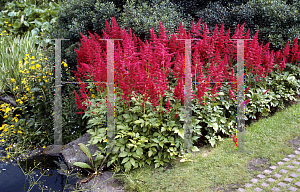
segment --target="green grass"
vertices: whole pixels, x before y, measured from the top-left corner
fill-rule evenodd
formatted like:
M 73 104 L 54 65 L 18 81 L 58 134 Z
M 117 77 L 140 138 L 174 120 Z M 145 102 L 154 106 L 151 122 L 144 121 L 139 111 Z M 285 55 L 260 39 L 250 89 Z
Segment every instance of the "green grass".
M 286 155 L 293 154 L 294 148 L 289 146 L 287 141 L 293 139 L 300 134 L 300 103 L 286 108 L 281 111 L 276 113 L 271 117 L 265 118 L 251 124 L 250 127 L 246 126 L 245 137 L 245 151 L 254 151 L 254 153 L 226 153 L 235 150 L 235 143 L 230 139 L 225 139 L 220 145 L 215 148 L 208 146 L 200 148 L 200 153 L 194 154 L 191 158 L 194 162 L 180 162 L 180 158 L 171 162 L 173 169 L 167 169 L 163 172 L 164 168 L 156 169 L 152 166 L 147 166 L 133 170 L 128 175 L 114 176 L 125 182 L 125 190 L 130 191 L 213 191 L 212 188 L 217 187 L 225 187 L 230 184 L 239 184 L 242 189 L 246 183 L 252 183 L 250 180 L 263 171 L 253 171 L 251 174 L 248 169 L 248 163 L 253 158 L 269 158 L 271 166 L 277 166 L 276 173 L 283 168 L 286 164 L 279 167 L 277 163 L 283 159 Z M 287 175 L 292 174 L 292 169 L 284 168 L 290 172 L 282 175 L 281 180 Z M 263 182 L 259 182 L 248 190 L 251 191 Z M 281 181 L 278 181 L 268 187 L 271 188 Z M 265 177 L 264 181 L 268 179 L 269 177 Z

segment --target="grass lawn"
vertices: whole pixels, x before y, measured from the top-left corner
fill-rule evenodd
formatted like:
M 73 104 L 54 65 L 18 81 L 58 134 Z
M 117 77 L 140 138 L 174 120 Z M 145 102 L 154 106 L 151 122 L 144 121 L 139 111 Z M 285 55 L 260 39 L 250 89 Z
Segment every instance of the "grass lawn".
M 300 135 L 300 103 L 288 107 L 276 113 L 270 117 L 261 119 L 257 122 L 253 122 L 250 126 L 246 126 L 245 137 L 245 151 L 254 151 L 254 153 L 227 153 L 235 150 L 235 144 L 230 137 L 218 146 L 214 148 L 207 146 L 200 148 L 200 153 L 193 154 L 191 158 L 194 162 L 180 162 L 180 158 L 174 160 L 167 166 L 156 169 L 148 164 L 143 168 L 139 168 L 135 170 L 131 170 L 129 174 L 116 174 L 114 177 L 124 181 L 125 191 L 217 191 L 236 191 L 239 187 L 244 188 L 245 183 L 251 183 L 251 179 L 270 166 L 277 166 L 280 171 L 277 162 L 282 160 L 285 156 L 294 153 L 294 148 L 289 146 L 288 140 L 295 139 Z M 258 158 L 266 161 L 263 164 L 253 170 L 249 170 L 248 163 Z M 251 188 L 250 192 L 257 186 Z

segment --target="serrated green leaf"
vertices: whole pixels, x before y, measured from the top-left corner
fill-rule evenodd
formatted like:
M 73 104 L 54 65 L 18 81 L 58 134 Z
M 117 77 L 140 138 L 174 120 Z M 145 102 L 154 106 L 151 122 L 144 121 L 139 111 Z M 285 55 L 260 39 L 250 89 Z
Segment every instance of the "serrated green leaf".
M 82 162 L 75 162 L 73 165 L 83 168 L 88 169 L 94 170 L 87 164 Z

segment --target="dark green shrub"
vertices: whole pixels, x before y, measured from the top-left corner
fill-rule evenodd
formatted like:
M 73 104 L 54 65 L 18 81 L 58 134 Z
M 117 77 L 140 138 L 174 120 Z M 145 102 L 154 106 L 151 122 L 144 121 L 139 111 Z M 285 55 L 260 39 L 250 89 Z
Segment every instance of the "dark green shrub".
M 300 11 L 299 6 L 293 5 L 288 5 L 285 1 L 281 0 L 273 1 L 275 0 L 268 0 L 262 1 L 256 0 L 251 2 L 250 0 L 249 5 L 255 9 L 255 23 L 258 27 L 256 28 L 261 31 L 259 31 L 259 37 L 265 45 L 270 40 L 270 48 L 278 49 L 282 49 L 286 45 L 287 41 L 292 42 L 295 37 L 300 36 L 300 32 L 299 30 L 300 26 L 299 17 L 299 13 Z
M 124 11 L 118 22 L 122 28 L 125 28 L 129 32 L 130 27 L 132 31 L 138 37 L 142 40 L 150 39 L 150 28 L 153 28 L 155 34 L 159 34 L 159 22 L 160 20 L 168 32 L 168 35 L 172 34 L 173 29 L 175 31 L 179 25 L 182 17 L 183 19 L 183 24 L 184 28 L 192 26 L 192 17 L 189 15 L 181 15 L 180 8 L 175 5 L 168 0 L 165 1 L 153 0 L 148 3 L 146 0 L 146 2 L 133 0 L 128 0 L 124 6 Z
M 298 20 L 300 8 L 298 1 L 293 3 L 295 4 L 290 5 L 281 0 L 280 1 L 268 0 L 264 1 L 258 0 L 252 0 L 244 4 L 235 6 L 234 4 L 228 4 L 228 7 L 223 6 L 221 2 L 210 3 L 206 8 L 197 12 L 197 16 L 202 19 L 201 22 L 206 22 L 211 32 L 213 31 L 216 24 L 220 27 L 223 22 L 224 24 L 224 31 L 231 29 L 230 33 L 231 37 L 234 33 L 234 30 L 239 23 L 240 27 L 245 22 L 245 29 L 249 30 L 250 37 L 253 37 L 256 31 L 259 30 L 259 43 L 267 44 L 270 40 L 270 49 L 277 51 L 285 46 L 288 41 L 292 42 L 295 37 L 300 35 L 299 29 L 300 27 L 299 18 Z
M 77 62 L 76 57 L 75 49 L 78 49 L 78 45 L 80 42 L 80 33 L 88 36 L 88 31 L 93 32 L 100 33 L 104 30 L 105 26 L 105 18 L 109 23 L 112 17 L 117 16 L 119 11 L 116 7 L 113 2 L 108 2 L 101 0 L 85 0 L 81 1 L 75 0 L 68 0 L 63 2 L 57 21 L 54 25 L 52 30 L 47 38 L 52 39 L 71 39 L 69 40 L 62 40 L 62 58 L 66 59 L 71 71 L 76 69 Z M 65 77 L 63 73 L 63 81 Z

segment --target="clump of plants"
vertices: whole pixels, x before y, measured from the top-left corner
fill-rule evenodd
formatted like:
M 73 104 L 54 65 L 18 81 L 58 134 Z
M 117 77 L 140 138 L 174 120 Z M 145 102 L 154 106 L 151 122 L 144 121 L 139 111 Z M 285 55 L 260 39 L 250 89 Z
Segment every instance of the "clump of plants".
M 192 30 L 189 34 L 190 38 L 201 37 L 198 41 L 192 42 L 192 63 L 191 68 L 192 80 L 200 84 L 193 86 L 192 103 L 191 134 L 184 134 L 184 123 L 186 118 L 184 114 L 184 59 L 185 48 L 184 43 L 175 39 L 187 39 L 188 35 L 181 25 L 176 33 L 177 37 L 173 36 L 169 39 L 161 22 L 159 37 L 151 30 L 151 42 L 143 44 L 132 34 L 128 34 L 116 24 L 112 18 L 112 27 L 107 26 L 108 30 L 101 38 L 96 34 L 89 39 L 82 35 L 82 46 L 79 50 L 75 50 L 78 56 L 78 71 L 73 72 L 79 81 L 107 82 L 107 54 L 102 50 L 106 50 L 106 44 L 101 39 L 124 39 L 115 43 L 115 70 L 116 111 L 115 149 L 117 153 L 111 154 L 108 161 L 108 167 L 114 163 L 119 166 L 118 170 L 124 167 L 126 172 L 133 168 L 141 167 L 146 163 L 150 164 L 154 163 L 156 168 L 173 159 L 184 151 L 184 138 L 190 139 L 195 143 L 202 136 L 214 147 L 222 139 L 221 134 L 229 136 L 231 131 L 235 129 L 236 121 L 235 116 L 236 104 L 233 100 L 236 93 L 236 84 L 222 86 L 216 83 L 210 90 L 210 82 L 230 81 L 237 82 L 235 71 L 237 56 L 230 53 L 236 53 L 236 42 L 230 42 L 229 31 L 225 36 L 223 25 L 219 34 L 216 27 L 213 36 L 208 36 L 209 31 L 205 22 L 202 32 L 200 34 L 200 20 L 195 26 L 193 22 Z M 289 44 L 281 51 L 269 53 L 268 45 L 258 45 L 258 31 L 253 38 L 253 42 L 245 42 L 246 89 L 244 93 L 250 92 L 250 87 L 258 90 L 258 84 L 263 83 L 263 79 L 274 70 L 282 71 L 285 67 L 285 61 L 289 59 Z M 84 117 L 88 118 L 88 131 L 91 135 L 90 144 L 98 146 L 101 152 L 105 154 L 107 142 L 106 138 L 108 133 L 105 122 L 106 111 L 105 92 L 105 84 L 89 85 L 81 84 L 80 94 L 82 98 L 75 93 L 77 106 L 84 111 Z M 233 39 L 249 39 L 249 30 L 244 37 L 243 26 L 236 29 Z M 251 101 L 256 102 L 255 96 L 247 94 L 245 100 L 245 106 Z M 292 56 L 297 57 L 299 51 L 294 49 Z M 172 73 L 172 79 L 168 75 Z M 293 88 L 298 88 L 295 84 Z M 197 151 L 197 146 L 193 149 Z

